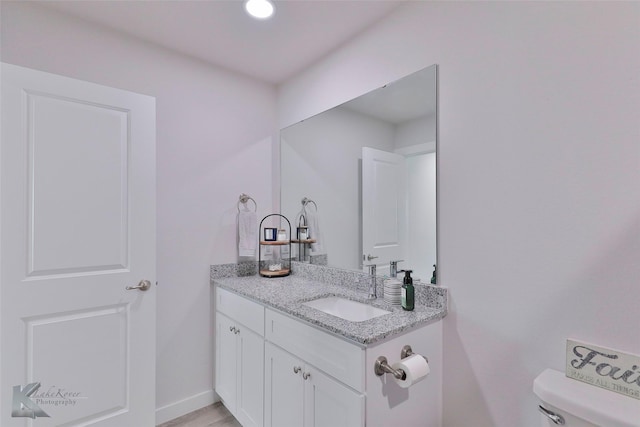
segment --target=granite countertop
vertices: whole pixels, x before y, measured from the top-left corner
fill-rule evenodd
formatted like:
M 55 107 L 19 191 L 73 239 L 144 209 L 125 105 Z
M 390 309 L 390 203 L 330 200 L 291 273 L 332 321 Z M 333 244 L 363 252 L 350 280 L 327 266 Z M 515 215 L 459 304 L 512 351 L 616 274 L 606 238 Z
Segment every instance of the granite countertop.
M 391 306 L 385 302 L 380 288 L 378 300 L 373 301 L 367 300 L 367 293 L 361 289 L 347 286 L 330 284 L 307 278 L 293 275 L 281 278 L 267 278 L 259 276 L 241 277 L 213 278 L 214 285 L 246 297 L 267 307 L 276 309 L 361 345 L 370 345 L 418 326 L 441 319 L 447 314 L 446 290 L 437 286 L 415 284 L 416 292 L 415 310 L 406 312 L 399 306 Z M 360 322 L 347 321 L 301 304 L 308 301 L 334 295 L 357 301 L 367 303 L 392 313 Z

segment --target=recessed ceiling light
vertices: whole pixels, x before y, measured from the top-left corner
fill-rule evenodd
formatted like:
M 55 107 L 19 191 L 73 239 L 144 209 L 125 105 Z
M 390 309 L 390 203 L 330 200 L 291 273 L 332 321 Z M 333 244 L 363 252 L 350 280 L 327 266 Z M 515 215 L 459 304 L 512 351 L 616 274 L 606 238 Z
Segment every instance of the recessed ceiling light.
M 245 10 L 253 17 L 259 19 L 266 19 L 272 16 L 274 12 L 274 7 L 270 0 L 247 0 L 245 3 Z

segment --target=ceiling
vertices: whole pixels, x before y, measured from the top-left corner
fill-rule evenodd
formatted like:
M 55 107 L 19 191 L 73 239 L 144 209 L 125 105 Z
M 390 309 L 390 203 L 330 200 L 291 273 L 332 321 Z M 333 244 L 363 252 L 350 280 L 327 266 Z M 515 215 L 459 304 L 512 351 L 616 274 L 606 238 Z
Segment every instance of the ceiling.
M 366 115 L 394 124 L 400 124 L 412 120 L 436 114 L 437 102 L 437 88 L 436 65 L 427 68 L 411 74 L 403 78 L 342 104 L 340 107 Z
M 128 1 L 54 1 L 38 2 L 45 6 L 113 29 L 269 83 L 278 84 L 292 77 L 386 16 L 403 2 L 386 0 L 301 0 L 275 1 L 276 14 L 270 20 L 255 20 L 245 13 L 242 0 L 182 0 L 162 1 L 150 0 Z

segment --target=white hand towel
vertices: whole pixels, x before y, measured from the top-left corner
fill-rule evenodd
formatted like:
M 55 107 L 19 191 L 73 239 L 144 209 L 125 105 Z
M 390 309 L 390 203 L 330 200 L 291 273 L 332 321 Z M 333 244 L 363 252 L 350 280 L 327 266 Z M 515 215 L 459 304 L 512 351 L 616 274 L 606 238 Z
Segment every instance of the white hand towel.
M 256 212 L 247 210 L 243 210 L 238 213 L 238 231 L 239 235 L 238 250 L 239 257 L 255 257 L 258 237 L 257 236 L 257 219 Z
M 315 239 L 317 241 L 311 244 L 311 252 L 315 255 L 324 254 L 323 235 L 319 225 L 319 221 L 317 211 L 311 209 L 307 209 L 306 214 L 307 223 L 309 234 L 311 239 Z

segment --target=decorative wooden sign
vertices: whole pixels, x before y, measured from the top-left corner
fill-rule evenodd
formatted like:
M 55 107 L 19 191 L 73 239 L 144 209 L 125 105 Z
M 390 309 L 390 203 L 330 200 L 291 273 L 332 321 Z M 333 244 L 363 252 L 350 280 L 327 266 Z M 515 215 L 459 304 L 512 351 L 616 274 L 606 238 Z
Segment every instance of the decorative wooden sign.
M 577 380 L 640 400 L 640 356 L 630 354 L 568 339 L 566 350 L 566 376 Z

